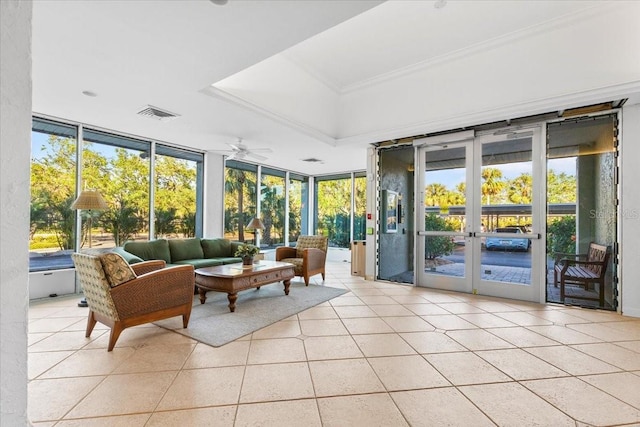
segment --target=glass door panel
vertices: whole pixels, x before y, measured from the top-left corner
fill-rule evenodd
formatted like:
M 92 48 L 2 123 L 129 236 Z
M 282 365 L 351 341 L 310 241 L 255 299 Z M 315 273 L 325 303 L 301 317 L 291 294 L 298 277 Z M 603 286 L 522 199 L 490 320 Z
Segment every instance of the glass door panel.
M 426 146 L 420 149 L 419 159 L 421 167 L 418 187 L 421 192 L 421 211 L 418 215 L 418 226 L 417 253 L 421 255 L 417 257 L 417 270 L 420 276 L 418 284 L 426 286 L 466 292 L 470 291 L 471 277 L 469 269 L 471 256 L 470 239 L 471 224 L 468 220 L 468 207 L 467 186 L 471 169 L 467 167 L 472 148 L 470 141 Z
M 547 161 L 546 225 L 547 235 L 546 254 L 547 274 L 546 301 L 615 310 L 617 305 L 615 289 L 615 252 L 617 237 L 616 178 L 617 174 L 616 145 L 616 116 L 608 114 L 578 121 L 567 121 L 549 124 L 546 155 Z M 561 280 L 563 265 L 586 268 L 593 273 L 593 281 L 576 280 L 567 274 L 563 293 Z M 589 248 L 592 243 L 602 246 L 609 254 L 606 265 L 589 264 Z M 574 264 L 575 260 L 586 264 Z
M 525 132 L 504 134 L 499 132 L 476 139 L 476 177 L 474 191 L 477 197 L 477 219 L 480 225 L 480 231 L 475 233 L 474 246 L 477 261 L 475 267 L 478 280 L 474 280 L 474 289 L 480 294 L 539 301 L 539 287 L 534 281 L 535 249 L 539 246 L 537 241 L 540 236 L 533 231 L 539 229 L 539 222 L 536 215 L 539 210 L 535 207 L 537 182 L 534 164 L 534 139 L 539 142 L 539 130 L 530 130 Z

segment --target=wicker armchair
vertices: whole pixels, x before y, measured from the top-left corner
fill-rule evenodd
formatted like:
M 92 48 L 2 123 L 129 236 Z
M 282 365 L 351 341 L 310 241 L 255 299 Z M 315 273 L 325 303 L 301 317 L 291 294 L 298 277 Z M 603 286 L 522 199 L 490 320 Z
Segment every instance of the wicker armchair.
M 71 255 L 74 262 L 78 279 L 83 289 L 89 310 L 85 337 L 89 337 L 95 325 L 99 322 L 111 328 L 108 351 L 112 350 L 120 334 L 125 328 L 181 315 L 183 320 L 183 328 L 187 327 L 193 302 L 194 270 L 191 265 L 187 265 L 165 268 L 166 263 L 160 260 L 148 261 L 131 265 L 134 278 L 114 287 L 108 279 L 99 256 L 76 253 Z
M 276 248 L 276 261 L 288 262 L 294 264 L 295 275 L 304 278 L 305 285 L 309 286 L 309 278 L 314 275 L 321 274 L 324 282 L 325 276 L 325 264 L 328 247 L 328 238 L 324 236 L 299 236 L 295 247 L 280 247 Z

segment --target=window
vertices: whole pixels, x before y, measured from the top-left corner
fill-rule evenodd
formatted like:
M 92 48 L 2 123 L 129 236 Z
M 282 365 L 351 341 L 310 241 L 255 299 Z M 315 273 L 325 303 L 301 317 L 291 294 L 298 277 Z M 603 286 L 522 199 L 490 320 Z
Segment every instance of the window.
M 366 176 L 364 172 L 355 174 L 354 181 L 355 194 L 354 195 L 354 206 L 355 206 L 353 218 L 353 240 L 366 240 Z
M 32 129 L 31 188 L 30 229 L 30 271 L 73 267 L 69 252 L 75 248 L 76 211 L 69 209 L 76 196 L 77 127 L 57 123 L 34 118 Z
M 315 193 L 316 201 L 316 234 L 321 235 L 328 236 L 329 240 L 329 245 L 333 247 L 348 248 L 351 240 L 350 231 L 350 225 L 352 185 L 351 176 L 342 176 L 320 177 L 316 179 L 316 189 Z
M 285 173 L 281 171 L 266 168 L 262 168 L 261 173 L 260 202 L 260 208 L 261 218 L 265 228 L 262 232 L 260 241 L 262 247 L 272 248 L 276 246 L 281 246 L 284 244 L 285 232 Z
M 294 246 L 299 236 L 308 233 L 308 203 L 309 183 L 308 177 L 294 174 L 290 174 L 289 179 L 289 245 Z
M 227 161 L 225 171 L 225 216 L 224 220 L 225 228 L 225 237 L 231 240 L 253 242 L 253 233 L 246 233 L 246 227 L 256 215 L 256 205 L 257 195 L 256 191 L 257 173 L 257 166 L 234 161 Z

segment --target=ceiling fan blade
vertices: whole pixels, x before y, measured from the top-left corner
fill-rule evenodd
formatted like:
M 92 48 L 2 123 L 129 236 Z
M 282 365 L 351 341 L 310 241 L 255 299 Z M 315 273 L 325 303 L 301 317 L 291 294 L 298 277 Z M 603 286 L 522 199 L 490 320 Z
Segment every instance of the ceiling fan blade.
M 234 151 L 242 151 L 244 147 L 240 146 L 242 145 L 228 144 Z
M 248 151 L 255 153 L 257 152 L 264 153 L 272 153 L 273 151 L 272 149 L 268 148 L 257 148 L 253 149 L 249 149 Z

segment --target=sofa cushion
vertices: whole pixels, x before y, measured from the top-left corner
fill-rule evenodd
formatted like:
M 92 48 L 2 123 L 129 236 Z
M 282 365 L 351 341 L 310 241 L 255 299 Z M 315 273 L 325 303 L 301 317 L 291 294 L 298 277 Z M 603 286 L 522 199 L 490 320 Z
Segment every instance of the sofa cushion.
M 303 258 L 303 250 L 306 249 L 313 248 L 322 250 L 326 252 L 327 250 L 327 240 L 328 240 L 326 236 L 312 236 L 299 236 L 296 245 L 296 258 Z
M 128 264 L 133 264 L 141 262 L 145 261 L 144 260 L 137 256 L 124 250 L 124 248 L 120 247 L 116 247 L 112 249 L 112 253 L 116 253 L 120 255 L 126 260 Z
M 177 261 L 199 259 L 204 258 L 204 253 L 199 238 L 192 238 L 188 239 L 174 239 L 168 240 L 172 263 L 177 263 Z
M 164 260 L 167 264 L 171 264 L 171 259 L 169 245 L 167 239 L 159 239 L 157 240 L 136 242 L 138 241 L 131 241 L 125 242 L 124 247 L 123 245 L 124 250 L 133 254 L 146 261 L 155 259 Z
M 218 266 L 224 263 L 219 259 L 199 258 L 201 259 L 194 259 L 177 261 L 174 265 L 192 265 L 195 269 L 207 267 Z
M 221 238 L 215 238 L 211 239 L 201 239 L 201 244 L 204 254 L 205 259 L 206 258 L 233 257 L 232 248 L 231 242 L 227 239 Z
M 117 253 L 110 252 L 99 255 L 99 258 L 108 281 L 112 288 L 134 279 L 137 277 L 135 273 L 125 259 Z
M 224 257 L 222 258 L 216 258 L 221 261 L 222 261 L 222 263 L 226 265 L 227 264 L 241 263 L 243 261 L 242 258 L 236 257 Z

